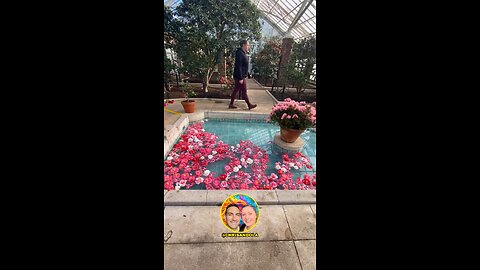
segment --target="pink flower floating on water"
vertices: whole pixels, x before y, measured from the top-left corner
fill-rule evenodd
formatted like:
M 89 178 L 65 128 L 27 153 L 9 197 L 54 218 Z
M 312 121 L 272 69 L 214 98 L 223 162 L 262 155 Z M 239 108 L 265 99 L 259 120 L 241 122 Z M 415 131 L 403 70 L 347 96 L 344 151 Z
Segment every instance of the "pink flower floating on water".
M 218 136 L 207 132 L 203 129 L 202 122 L 190 125 L 172 149 L 164 163 L 164 189 L 171 190 L 183 188 L 189 189 L 194 185 L 204 183 L 207 190 L 217 189 L 224 190 L 228 189 L 255 190 L 287 189 L 298 190 L 316 189 L 316 175 L 305 174 L 301 177 L 294 178 L 292 170 L 297 170 L 305 167 L 311 169 L 312 167 L 307 157 L 299 152 L 290 156 L 286 153 L 282 157 L 283 161 L 275 164 L 276 173 L 266 174 L 269 159 L 266 151 L 255 145 L 250 141 L 240 141 L 235 147 L 218 140 Z M 208 164 L 227 159 L 231 160 L 224 167 L 224 172 L 217 176 L 215 172 L 207 170 Z

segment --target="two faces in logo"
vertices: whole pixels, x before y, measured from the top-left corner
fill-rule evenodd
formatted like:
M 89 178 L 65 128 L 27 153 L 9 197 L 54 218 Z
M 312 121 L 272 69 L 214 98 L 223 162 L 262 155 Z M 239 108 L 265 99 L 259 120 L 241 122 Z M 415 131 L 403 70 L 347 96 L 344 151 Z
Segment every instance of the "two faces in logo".
M 228 227 L 234 231 L 239 232 L 246 232 L 252 229 L 256 223 L 258 215 L 255 208 L 251 205 L 246 205 L 241 208 L 236 204 L 230 204 L 226 209 L 225 213 L 225 217 L 226 221 Z M 239 224 L 243 221 L 242 225 Z

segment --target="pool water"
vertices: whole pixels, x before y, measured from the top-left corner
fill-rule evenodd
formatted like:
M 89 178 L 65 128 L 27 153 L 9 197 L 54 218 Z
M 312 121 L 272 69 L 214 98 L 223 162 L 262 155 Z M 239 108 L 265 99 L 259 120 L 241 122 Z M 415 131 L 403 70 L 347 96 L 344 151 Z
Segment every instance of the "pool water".
M 280 149 L 273 143 L 273 139 L 276 134 L 280 132 L 280 127 L 269 123 L 249 122 L 247 120 L 241 121 L 227 121 L 212 119 L 208 119 L 203 125 L 205 131 L 212 133 L 218 136 L 220 140 L 230 145 L 236 145 L 242 140 L 249 140 L 255 145 L 265 150 L 269 157 L 268 167 L 266 172 L 267 176 L 271 173 L 276 173 L 276 169 L 274 167 L 276 162 L 281 162 L 282 160 Z M 306 142 L 301 152 L 308 157 L 313 168 L 312 169 L 302 168 L 294 172 L 294 175 L 298 176 L 306 173 L 311 174 L 316 173 L 316 134 L 308 129 L 299 136 Z M 211 171 L 220 174 L 228 160 L 224 160 L 209 165 L 207 168 Z
M 169 154 L 164 167 L 165 188 L 170 190 L 174 188 L 189 189 L 315 189 L 316 167 L 316 133 L 308 129 L 300 135 L 306 143 L 300 151 L 303 156 L 280 148 L 273 143 L 274 136 L 280 132 L 280 127 L 262 121 L 242 120 L 206 119 L 190 125 Z M 245 159 L 238 161 L 241 154 Z M 232 168 L 237 164 L 239 168 Z

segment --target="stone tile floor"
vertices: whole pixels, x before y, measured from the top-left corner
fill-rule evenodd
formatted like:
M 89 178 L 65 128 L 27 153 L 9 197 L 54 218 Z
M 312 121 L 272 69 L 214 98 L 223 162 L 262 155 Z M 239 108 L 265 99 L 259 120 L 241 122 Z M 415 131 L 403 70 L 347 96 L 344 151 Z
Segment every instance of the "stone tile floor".
M 191 191 L 168 191 L 165 196 L 165 202 L 172 201 L 183 205 L 174 206 L 166 205 L 164 211 L 164 265 L 166 269 L 218 269 L 246 267 L 253 269 L 316 269 L 316 205 L 311 192 L 304 192 L 303 196 L 295 195 L 299 199 L 310 203 L 298 204 L 279 203 L 276 191 L 192 191 L 190 200 L 185 198 Z M 249 233 L 258 233 L 258 237 L 222 237 L 222 233 L 231 233 L 220 220 L 220 205 L 202 205 L 210 198 L 211 203 L 221 203 L 227 196 L 238 192 L 247 192 L 256 199 L 260 207 L 259 222 Z M 261 203 L 276 201 L 274 205 L 266 205 Z

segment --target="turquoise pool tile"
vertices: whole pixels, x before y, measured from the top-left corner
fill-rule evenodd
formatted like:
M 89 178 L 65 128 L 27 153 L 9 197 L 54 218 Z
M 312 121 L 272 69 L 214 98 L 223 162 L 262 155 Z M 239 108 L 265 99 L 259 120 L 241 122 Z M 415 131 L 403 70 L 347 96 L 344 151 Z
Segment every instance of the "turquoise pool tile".
M 263 120 L 258 121 L 231 119 L 209 119 L 204 124 L 204 129 L 208 132 L 212 133 L 218 136 L 221 141 L 231 145 L 236 145 L 242 140 L 249 140 L 259 147 L 265 150 L 269 156 L 269 165 L 265 173 L 276 173 L 275 167 L 275 162 L 281 162 L 283 158 L 279 155 L 272 154 L 272 141 L 274 136 L 280 132 L 280 127 L 267 123 Z M 310 160 L 313 168 L 309 169 L 303 168 L 294 172 L 297 177 L 306 173 L 311 174 L 316 173 L 316 133 L 307 130 L 301 136 L 305 141 L 306 143 L 302 151 Z M 218 175 L 223 173 L 224 165 L 230 160 L 226 159 L 209 165 L 208 169 Z

